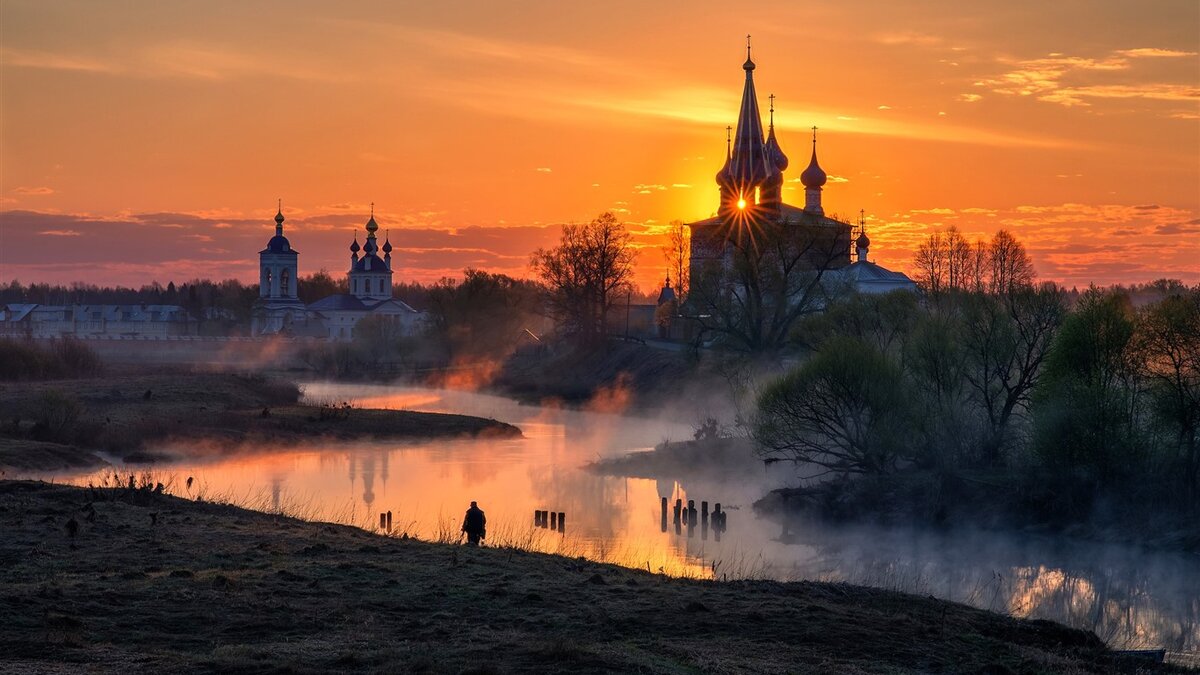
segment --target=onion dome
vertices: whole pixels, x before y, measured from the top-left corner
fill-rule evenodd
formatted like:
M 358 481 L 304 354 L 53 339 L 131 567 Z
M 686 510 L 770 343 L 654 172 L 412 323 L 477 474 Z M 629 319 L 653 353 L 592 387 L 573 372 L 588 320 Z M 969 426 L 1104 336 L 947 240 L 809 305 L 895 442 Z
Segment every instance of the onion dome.
M 393 249 L 392 245 L 390 243 L 390 239 L 385 239 L 385 243 L 382 248 L 385 254 L 390 254 Z
M 281 206 L 280 209 L 277 213 L 274 219 L 277 225 L 281 226 L 285 219 L 281 212 Z
M 666 278 L 665 283 L 656 302 L 660 306 L 668 302 L 674 301 L 676 299 L 676 295 L 671 285 L 669 275 Z
M 871 242 L 865 232 L 861 232 L 856 241 L 856 246 L 860 248 L 869 248 Z
M 378 225 L 375 220 L 372 213 L 372 215 L 366 224 L 365 228 L 369 234 L 369 236 L 373 237 L 378 229 Z
M 351 252 L 357 254 L 361 249 L 361 248 L 358 242 L 356 236 L 355 236 L 354 240 L 350 247 Z
M 819 165 L 816 153 L 814 139 L 814 146 L 809 165 L 802 173 L 800 177 L 802 182 L 806 188 L 818 188 L 826 184 L 827 180 L 827 175 Z
M 368 238 L 363 247 L 363 251 L 365 255 L 373 255 L 377 250 L 377 246 L 373 238 Z
M 766 152 L 768 160 L 779 173 L 787 169 L 789 161 L 787 157 L 783 152 L 777 141 L 772 124 L 770 128 L 768 138 L 766 144 Z

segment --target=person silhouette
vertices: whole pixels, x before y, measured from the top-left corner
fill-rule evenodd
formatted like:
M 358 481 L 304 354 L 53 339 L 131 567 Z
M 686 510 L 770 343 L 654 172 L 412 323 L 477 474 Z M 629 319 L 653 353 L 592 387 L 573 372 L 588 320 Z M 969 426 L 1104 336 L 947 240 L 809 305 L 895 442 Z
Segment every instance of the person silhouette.
M 470 508 L 466 511 L 462 527 L 462 532 L 466 533 L 468 541 L 468 545 L 474 546 L 478 546 L 481 539 L 485 538 L 486 534 L 486 517 L 484 511 L 478 508 L 477 502 L 471 501 Z

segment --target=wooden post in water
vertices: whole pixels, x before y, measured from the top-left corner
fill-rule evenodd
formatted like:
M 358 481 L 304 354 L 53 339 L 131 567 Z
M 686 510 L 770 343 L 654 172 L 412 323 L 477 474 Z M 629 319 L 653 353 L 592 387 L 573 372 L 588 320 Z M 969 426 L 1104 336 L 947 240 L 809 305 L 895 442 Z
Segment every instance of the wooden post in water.
M 386 513 L 382 512 L 380 514 L 380 529 L 383 530 L 386 528 Z
M 667 533 L 668 522 L 667 518 L 668 502 L 667 497 L 661 497 L 661 530 L 663 533 Z
M 720 542 L 723 529 L 723 521 L 724 513 L 722 512 L 720 503 L 715 503 L 712 514 L 712 523 L 715 541 Z
M 558 512 L 558 530 L 560 533 L 565 532 L 565 512 Z
M 550 529 L 552 530 L 557 529 L 557 513 L 553 511 L 550 511 Z
M 681 534 L 681 522 L 682 500 L 677 498 L 674 507 L 674 513 L 673 522 L 676 536 Z
M 685 517 L 687 521 L 687 536 L 690 538 L 694 537 L 694 530 L 697 520 L 695 504 L 694 500 L 688 500 L 687 512 Z
M 389 510 L 386 513 L 386 528 L 389 533 L 392 531 L 393 523 L 393 512 Z
M 701 501 L 701 532 L 702 540 L 707 540 L 709 528 L 709 506 L 707 501 Z

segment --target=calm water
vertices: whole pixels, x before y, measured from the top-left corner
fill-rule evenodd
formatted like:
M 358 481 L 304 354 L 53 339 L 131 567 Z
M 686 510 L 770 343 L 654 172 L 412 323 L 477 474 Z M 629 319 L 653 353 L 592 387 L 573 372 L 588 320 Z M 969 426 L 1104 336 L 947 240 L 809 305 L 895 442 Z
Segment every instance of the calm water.
M 429 539 L 457 539 L 463 511 L 473 499 L 488 513 L 488 545 L 514 544 L 677 575 L 847 581 L 937 596 L 1015 615 L 1051 619 L 1091 630 L 1117 647 L 1164 647 L 1176 651 L 1200 651 L 1200 560 L 1195 556 L 1143 552 L 1130 547 L 1069 544 L 1060 541 L 978 533 L 945 534 L 864 528 L 801 527 L 798 544 L 779 543 L 779 525 L 755 518 L 749 505 L 783 478 L 769 475 L 733 481 L 657 480 L 597 476 L 580 468 L 589 462 L 693 435 L 688 423 L 523 405 L 495 396 L 420 388 L 313 383 L 305 386 L 306 395 L 316 400 L 345 400 L 366 407 L 452 412 L 496 418 L 521 427 L 522 439 L 441 441 L 430 443 L 364 442 L 319 442 L 300 448 L 251 448 L 230 457 L 208 452 L 201 446 L 173 449 L 197 460 L 154 467 L 157 480 L 170 479 L 172 493 L 233 501 L 253 508 L 377 528 L 380 511 L 393 511 L 393 531 Z M 660 531 L 660 498 L 720 502 L 728 513 L 728 530 L 718 543 L 698 527 L 691 538 Z M 535 508 L 567 513 L 564 534 L 532 526 Z M 102 481 L 103 473 L 60 475 L 51 478 L 83 484 Z

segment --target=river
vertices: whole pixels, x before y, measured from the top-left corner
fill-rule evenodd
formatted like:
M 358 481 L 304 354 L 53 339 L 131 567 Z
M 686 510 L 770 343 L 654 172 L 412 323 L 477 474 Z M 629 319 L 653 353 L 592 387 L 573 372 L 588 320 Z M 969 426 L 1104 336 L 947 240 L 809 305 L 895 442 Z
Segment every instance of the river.
M 310 383 L 303 388 L 310 400 L 350 402 L 365 407 L 451 412 L 495 418 L 521 427 L 524 438 L 407 442 L 315 442 L 311 446 L 251 449 L 234 455 L 209 453 L 201 446 L 164 448 L 173 454 L 196 458 L 150 469 L 178 495 L 233 502 L 251 508 L 378 529 L 380 512 L 393 512 L 391 535 L 457 542 L 463 511 L 474 500 L 488 515 L 487 545 L 510 545 L 610 562 L 683 577 L 842 581 L 949 599 L 1020 617 L 1045 618 L 1093 631 L 1114 647 L 1200 652 L 1200 565 L 1196 556 L 1047 538 L 964 531 L 950 533 L 861 527 L 793 526 L 793 544 L 780 543 L 778 524 L 756 518 L 749 504 L 786 478 L 763 471 L 761 478 L 735 481 L 655 480 L 597 475 L 581 468 L 591 461 L 693 436 L 691 423 L 522 404 L 491 395 L 411 387 Z M 661 528 L 660 497 L 723 504 L 729 526 L 721 539 L 697 526 L 691 537 Z M 534 525 L 534 510 L 562 511 L 566 518 L 562 533 Z M 78 484 L 112 481 L 110 471 L 48 477 Z

